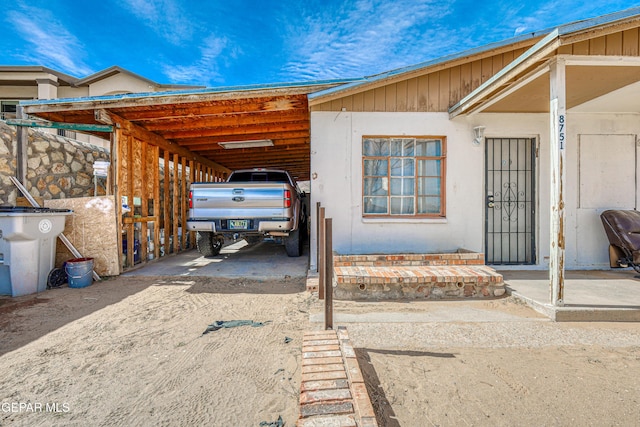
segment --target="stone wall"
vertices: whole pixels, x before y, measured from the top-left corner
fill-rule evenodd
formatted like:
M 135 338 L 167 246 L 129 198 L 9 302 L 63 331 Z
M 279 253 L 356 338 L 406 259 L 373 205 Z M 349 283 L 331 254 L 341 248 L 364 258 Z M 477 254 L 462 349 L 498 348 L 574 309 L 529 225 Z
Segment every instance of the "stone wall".
M 39 129 L 30 129 L 28 131 L 27 162 L 27 181 L 25 185 L 32 196 L 46 200 L 94 196 L 95 188 L 93 177 L 93 164 L 95 160 L 109 161 L 109 153 L 106 149 L 60 136 L 47 133 Z M 15 176 L 17 151 L 16 136 L 16 128 L 0 121 L 0 204 L 9 205 L 15 205 L 18 191 L 8 177 Z M 100 187 L 97 195 L 104 194 Z

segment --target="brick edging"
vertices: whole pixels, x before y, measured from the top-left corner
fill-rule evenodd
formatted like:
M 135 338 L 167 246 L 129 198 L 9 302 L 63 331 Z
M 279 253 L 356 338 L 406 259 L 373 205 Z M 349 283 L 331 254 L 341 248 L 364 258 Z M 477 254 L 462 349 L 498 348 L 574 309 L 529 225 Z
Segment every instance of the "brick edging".
M 302 358 L 302 377 L 300 389 L 300 416 L 297 422 L 297 427 L 310 427 L 322 425 L 334 425 L 342 427 L 377 427 L 377 423 L 355 352 L 350 342 L 346 327 L 339 327 L 337 331 L 333 330 L 305 332 L 303 337 Z

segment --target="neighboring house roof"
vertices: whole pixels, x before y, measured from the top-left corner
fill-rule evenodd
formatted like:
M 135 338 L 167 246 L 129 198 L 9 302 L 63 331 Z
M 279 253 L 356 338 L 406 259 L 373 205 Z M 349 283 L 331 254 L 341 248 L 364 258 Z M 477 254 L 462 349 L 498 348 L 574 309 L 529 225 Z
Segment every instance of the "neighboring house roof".
M 66 83 L 66 85 L 73 86 L 77 83 L 79 79 L 77 78 L 50 68 L 42 66 L 0 66 L 0 73 L 5 72 L 39 72 L 51 74 L 57 76 L 59 83 Z
M 183 85 L 174 85 L 160 84 L 147 78 L 123 68 L 119 66 L 112 66 L 110 67 L 80 79 L 76 82 L 76 86 L 87 86 L 97 81 L 102 80 L 117 74 L 126 74 L 154 86 L 161 88 L 205 88 L 205 86 Z
M 413 65 L 366 77 L 360 80 L 344 85 L 309 94 L 309 105 L 316 105 L 337 98 L 364 91 L 373 86 L 377 86 L 384 83 L 408 78 L 414 75 L 427 72 L 431 68 L 440 67 L 453 62 L 478 56 L 484 53 L 491 52 L 499 49 L 524 43 L 530 45 L 543 40 L 543 45 L 536 45 L 522 55 L 523 57 L 531 55 L 549 44 L 549 40 L 563 36 L 580 33 L 611 25 L 626 20 L 640 20 L 640 6 L 593 18 L 566 24 L 558 27 L 525 34 L 499 42 L 494 43 L 460 52 Z M 490 82 L 486 82 L 484 86 Z
M 94 83 L 118 74 L 125 74 L 155 87 L 162 89 L 171 89 L 175 88 L 192 89 L 202 89 L 206 86 L 186 85 L 161 84 L 123 68 L 119 66 L 113 66 L 97 72 L 83 78 L 77 78 L 50 68 L 42 66 L 0 66 L 0 73 L 5 72 L 38 72 L 51 74 L 58 77 L 58 82 L 66 86 L 79 87 L 88 86 Z

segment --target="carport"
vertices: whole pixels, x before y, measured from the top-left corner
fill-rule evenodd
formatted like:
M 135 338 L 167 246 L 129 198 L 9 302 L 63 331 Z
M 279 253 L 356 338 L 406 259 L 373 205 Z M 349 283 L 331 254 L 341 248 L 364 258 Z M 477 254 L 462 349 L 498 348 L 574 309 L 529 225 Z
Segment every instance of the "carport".
M 343 83 L 343 81 L 323 81 L 288 84 L 214 88 L 190 91 L 115 95 L 111 96 L 20 102 L 25 113 L 53 124 L 85 130 L 103 138 L 105 129 L 110 136 L 111 160 L 109 176 L 106 183 L 107 194 L 114 197 L 120 271 L 124 271 L 155 258 L 184 250 L 188 244 L 186 225 L 188 206 L 188 183 L 199 181 L 223 181 L 231 170 L 258 167 L 286 169 L 298 180 L 308 180 L 310 173 L 310 123 L 307 94 Z M 99 238 L 105 230 L 88 230 L 96 235 L 85 238 Z M 189 242 L 193 242 L 195 236 L 190 236 Z

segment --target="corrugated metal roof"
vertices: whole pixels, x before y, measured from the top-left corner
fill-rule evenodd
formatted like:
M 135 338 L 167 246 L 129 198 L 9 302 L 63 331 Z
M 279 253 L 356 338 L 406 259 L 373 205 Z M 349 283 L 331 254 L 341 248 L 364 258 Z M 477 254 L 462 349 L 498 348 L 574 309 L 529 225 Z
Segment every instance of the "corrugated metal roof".
M 222 93 L 234 93 L 260 91 L 266 91 L 276 89 L 301 88 L 327 85 L 351 83 L 355 79 L 336 79 L 334 80 L 326 80 L 297 82 L 232 86 L 213 87 L 200 89 L 192 89 L 155 92 L 142 92 L 88 97 L 72 98 L 59 98 L 47 100 L 26 100 L 20 101 L 20 105 L 26 106 L 35 105 L 40 105 L 94 101 L 109 101 L 128 100 L 142 98 L 155 98 L 197 95 L 204 95 Z

